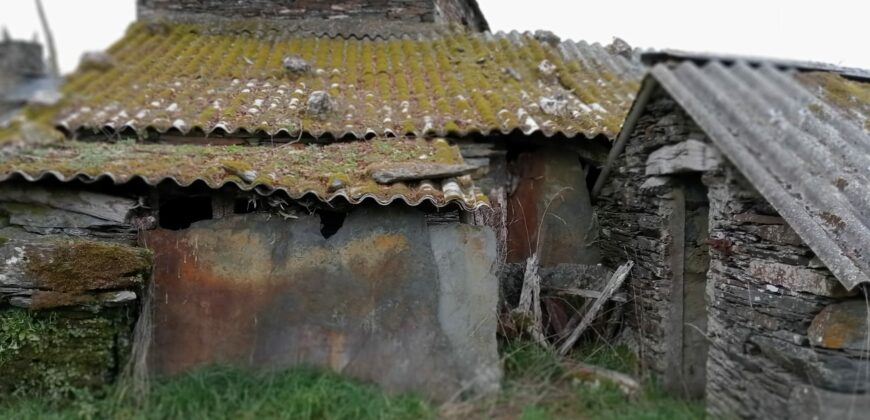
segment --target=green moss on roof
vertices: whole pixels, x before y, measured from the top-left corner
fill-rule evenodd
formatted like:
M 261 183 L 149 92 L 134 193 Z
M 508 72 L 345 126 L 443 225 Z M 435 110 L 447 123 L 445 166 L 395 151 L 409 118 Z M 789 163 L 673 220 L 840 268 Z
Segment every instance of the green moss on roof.
M 0 158 L 0 177 L 4 178 L 14 173 L 22 173 L 34 178 L 50 171 L 69 179 L 82 174 L 92 178 L 107 174 L 112 176 L 117 183 L 125 182 L 136 176 L 142 177 L 152 184 L 171 177 L 185 186 L 201 179 L 214 188 L 233 181 L 244 187 L 262 187 L 285 190 L 292 196 L 298 197 L 310 192 L 327 199 L 331 195 L 330 182 L 340 178 L 344 183 L 343 193 L 356 200 L 368 194 L 385 201 L 399 195 L 414 203 L 427 196 L 442 204 L 450 200 L 440 191 L 430 191 L 413 184 L 398 183 L 389 185 L 378 185 L 370 177 L 370 169 L 386 162 L 398 164 L 410 162 L 425 163 L 462 164 L 463 160 L 456 146 L 452 146 L 443 140 L 424 140 L 376 139 L 378 140 L 336 143 L 325 145 L 229 146 L 143 144 L 125 140 L 114 144 L 92 142 L 64 141 L 47 144 L 22 146 L 14 152 Z M 466 205 L 474 207 L 478 201 L 471 190 L 462 199 Z M 251 176 L 245 179 L 246 172 Z
M 71 76 L 63 89 L 66 104 L 58 119 L 69 129 L 99 129 L 104 126 L 167 129 L 175 127 L 184 131 L 196 127 L 209 131 L 217 127 L 274 133 L 282 130 L 339 135 L 349 132 L 362 136 L 366 131 L 423 134 L 427 133 L 508 131 L 528 128 L 530 121 L 548 133 L 616 136 L 639 85 L 640 72 L 615 72 L 614 62 L 631 67 L 622 57 L 610 57 L 609 62 L 566 60 L 557 48 L 525 34 L 514 38 L 455 32 L 428 39 L 360 40 L 309 36 L 300 38 L 280 31 L 263 31 L 248 21 L 249 30 L 217 31 L 195 24 L 166 24 L 167 31 L 156 31 L 138 22 L 108 52 L 114 64 L 110 69 L 82 69 Z M 327 91 L 336 98 L 339 108 L 324 119 L 305 115 L 308 96 L 316 90 Z M 297 76 L 282 69 L 282 56 L 296 54 L 311 63 L 311 73 Z M 546 115 L 537 104 L 542 97 L 566 97 L 569 111 L 561 115 Z M 545 76 L 537 69 L 542 59 L 552 62 L 557 70 L 555 75 Z
M 830 72 L 810 72 L 801 73 L 796 76 L 803 84 L 814 90 L 821 91 L 824 100 L 828 103 L 842 112 L 848 117 L 858 118 L 860 123 L 866 130 L 870 131 L 870 83 L 851 80 Z

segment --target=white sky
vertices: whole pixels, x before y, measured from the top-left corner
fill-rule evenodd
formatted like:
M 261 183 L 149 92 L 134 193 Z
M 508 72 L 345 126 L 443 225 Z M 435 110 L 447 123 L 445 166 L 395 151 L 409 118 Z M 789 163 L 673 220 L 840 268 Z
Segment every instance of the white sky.
M 618 36 L 637 47 L 672 48 L 693 51 L 702 51 L 820 61 L 847 66 L 870 68 L 870 3 L 865 0 L 790 0 L 731 0 L 725 1 L 685 0 L 478 0 L 493 30 L 524 30 L 547 29 L 564 38 L 609 43 L 613 36 Z M 62 70 L 66 72 L 74 69 L 82 52 L 106 48 L 123 34 L 126 27 L 135 17 L 135 0 L 43 0 L 56 37 Z M 14 37 L 30 39 L 40 28 L 33 0 L 0 0 L 0 25 L 8 27 Z

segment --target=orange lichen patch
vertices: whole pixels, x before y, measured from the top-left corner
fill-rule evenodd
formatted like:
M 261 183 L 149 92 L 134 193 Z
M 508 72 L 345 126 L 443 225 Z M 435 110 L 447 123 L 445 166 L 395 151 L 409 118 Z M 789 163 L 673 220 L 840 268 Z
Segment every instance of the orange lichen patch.
M 482 204 L 472 186 L 466 187 L 462 197 L 448 199 L 440 189 L 418 188 L 418 184 L 400 183 L 381 185 L 373 182 L 368 170 L 372 165 L 384 162 L 428 164 L 457 164 L 463 161 L 458 149 L 442 140 L 376 140 L 299 146 L 223 146 L 146 144 L 124 141 L 113 144 L 89 142 L 68 141 L 24 147 L 0 159 L 0 179 L 16 173 L 35 179 L 50 171 L 64 180 L 82 176 L 91 179 L 104 175 L 110 176 L 119 184 L 137 177 L 143 178 L 152 185 L 165 179 L 172 179 L 181 185 L 188 185 L 201 180 L 215 189 L 231 181 L 246 189 L 261 187 L 269 190 L 280 189 L 297 198 L 310 192 L 327 201 L 339 193 L 354 201 L 370 196 L 381 201 L 390 201 L 398 196 L 413 204 L 427 198 L 441 205 L 455 200 L 468 208 Z M 340 187 L 335 187 L 335 180 L 341 180 Z
M 445 136 L 448 132 L 461 133 L 522 130 L 526 132 L 616 136 L 637 90 L 643 73 L 640 64 L 606 52 L 602 46 L 566 42 L 555 46 L 537 40 L 530 34 L 489 35 L 447 30 L 443 34 L 413 39 L 349 39 L 293 35 L 278 28 L 267 31 L 268 22 L 245 21 L 223 31 L 197 24 L 166 24 L 167 31 L 150 31 L 145 24 L 137 23 L 108 52 L 114 65 L 108 70 L 80 69 L 63 88 L 65 104 L 56 121 L 70 130 L 130 127 L 140 131 L 150 127 L 163 131 L 173 127 L 185 132 L 197 127 L 209 132 L 217 128 L 274 134 L 279 132 L 364 136 L 365 132 Z M 314 91 L 329 92 L 337 108 L 327 116 L 307 115 L 307 100 Z M 282 56 L 290 53 L 307 61 L 313 70 L 304 74 L 289 72 L 282 67 Z M 557 114 L 540 108 L 541 98 L 558 98 L 566 104 Z M 545 59 L 556 68 L 553 75 L 542 75 L 539 66 Z
M 83 240 L 71 240 L 67 241 L 59 241 L 51 248 L 33 250 L 27 263 L 26 271 L 36 280 L 39 288 L 60 292 L 75 292 L 97 290 L 107 290 L 132 287 L 142 283 L 143 277 L 151 268 L 151 259 L 148 250 L 123 245 Z
M 866 342 L 867 330 L 866 303 L 862 300 L 848 300 L 826 307 L 817 314 L 808 329 L 808 336 L 812 345 L 832 349 L 853 349 L 866 350 L 867 346 Z

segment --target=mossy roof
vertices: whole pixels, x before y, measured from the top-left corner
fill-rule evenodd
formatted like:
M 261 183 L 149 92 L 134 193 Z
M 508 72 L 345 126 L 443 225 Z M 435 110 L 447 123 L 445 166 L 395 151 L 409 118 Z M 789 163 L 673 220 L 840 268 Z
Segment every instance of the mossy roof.
M 386 161 L 391 165 L 461 164 L 463 160 L 456 146 L 451 146 L 444 140 L 379 139 L 336 143 L 323 145 L 239 146 L 145 144 L 130 140 L 112 143 L 59 140 L 39 143 L 8 140 L 0 157 L 0 182 L 15 177 L 22 177 L 30 181 L 51 177 L 64 181 L 78 180 L 92 182 L 107 177 L 119 185 L 138 178 L 153 186 L 169 180 L 185 187 L 201 181 L 213 189 L 232 183 L 245 190 L 253 190 L 266 195 L 280 190 L 295 199 L 310 195 L 328 203 L 341 197 L 354 205 L 370 198 L 382 205 L 399 200 L 414 206 L 427 201 L 439 207 L 455 203 L 469 210 L 486 204 L 486 197 L 478 193 L 468 177 L 379 184 L 372 179 L 372 170 L 383 166 Z
M 591 137 L 603 135 L 612 139 L 618 132 L 642 78 L 642 65 L 595 44 L 539 40 L 530 34 L 481 34 L 452 29 L 416 37 L 364 39 L 300 35 L 254 21 L 241 21 L 222 29 L 194 23 L 134 23 L 123 38 L 107 50 L 112 66 L 85 66 L 70 76 L 62 90 L 65 98 L 53 122 L 69 131 L 169 131 L 237 132 L 342 137 L 405 135 L 434 136 L 521 132 Z M 307 100 L 313 91 L 326 91 L 337 101 L 335 110 L 322 117 L 307 114 Z M 313 66 L 311 72 L 297 76 L 283 69 L 282 58 L 289 54 L 300 56 Z M 555 110 L 541 108 L 541 101 L 556 100 Z

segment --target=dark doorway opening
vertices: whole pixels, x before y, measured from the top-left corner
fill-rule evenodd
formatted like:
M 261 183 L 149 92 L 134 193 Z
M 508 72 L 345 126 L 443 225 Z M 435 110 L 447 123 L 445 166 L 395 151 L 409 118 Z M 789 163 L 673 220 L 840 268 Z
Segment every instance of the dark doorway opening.
M 159 218 L 159 226 L 164 229 L 177 230 L 185 229 L 190 227 L 192 223 L 203 220 L 209 220 L 213 218 L 213 214 L 212 201 L 210 196 L 170 196 L 168 197 L 160 197 Z
M 318 214 L 320 216 L 321 224 L 321 233 L 325 239 L 328 239 L 337 233 L 342 226 L 346 217 L 346 214 L 341 212 L 319 211 Z

